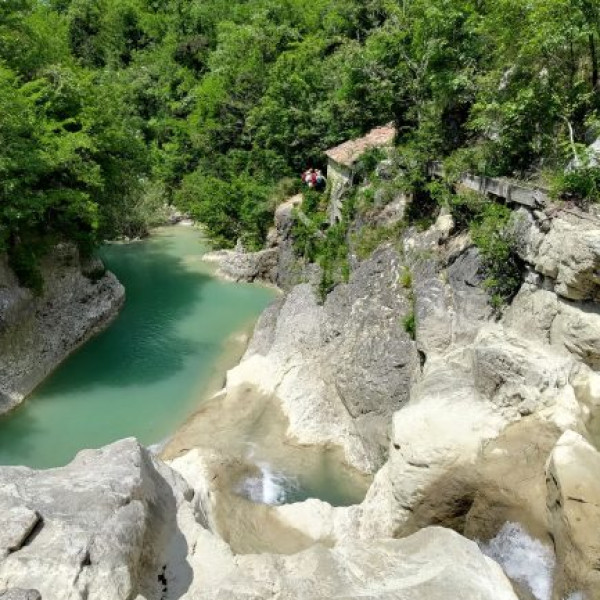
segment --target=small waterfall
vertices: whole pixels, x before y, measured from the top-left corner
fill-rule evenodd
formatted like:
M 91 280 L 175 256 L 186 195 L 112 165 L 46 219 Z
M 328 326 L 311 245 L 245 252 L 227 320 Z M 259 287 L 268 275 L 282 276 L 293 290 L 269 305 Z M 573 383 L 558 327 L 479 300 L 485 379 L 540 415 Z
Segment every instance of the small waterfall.
M 269 505 L 280 505 L 285 503 L 299 488 L 299 483 L 296 477 L 290 476 L 282 472 L 277 472 L 273 470 L 270 464 L 264 461 L 258 461 L 254 460 L 255 450 L 255 444 L 249 444 L 250 449 L 246 457 L 253 462 L 260 471 L 260 475 L 245 478 L 240 484 L 236 491 L 241 495 L 254 502 Z
M 552 595 L 553 579 L 553 572 L 555 564 L 555 557 L 552 549 L 530 536 L 521 524 L 506 522 L 495 537 L 486 543 L 479 543 L 481 549 L 484 554 L 498 562 L 509 578 L 527 587 L 537 600 L 550 600 Z
M 270 505 L 277 505 L 284 504 L 291 488 L 295 487 L 295 483 L 293 479 L 288 477 L 281 473 L 274 473 L 267 463 L 257 463 L 257 466 L 260 470 L 260 476 L 246 478 L 241 485 L 240 494 L 254 502 Z

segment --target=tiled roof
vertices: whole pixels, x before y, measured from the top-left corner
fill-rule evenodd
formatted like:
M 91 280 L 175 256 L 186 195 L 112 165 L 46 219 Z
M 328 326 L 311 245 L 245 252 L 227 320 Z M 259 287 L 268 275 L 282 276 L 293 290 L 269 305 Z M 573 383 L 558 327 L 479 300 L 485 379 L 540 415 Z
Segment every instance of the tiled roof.
M 328 150 L 325 153 L 329 158 L 338 163 L 347 166 L 352 166 L 361 155 L 369 149 L 373 148 L 390 146 L 394 139 L 396 132 L 395 127 L 391 123 L 385 126 L 373 129 L 368 134 L 361 138 L 345 142 L 338 146 Z

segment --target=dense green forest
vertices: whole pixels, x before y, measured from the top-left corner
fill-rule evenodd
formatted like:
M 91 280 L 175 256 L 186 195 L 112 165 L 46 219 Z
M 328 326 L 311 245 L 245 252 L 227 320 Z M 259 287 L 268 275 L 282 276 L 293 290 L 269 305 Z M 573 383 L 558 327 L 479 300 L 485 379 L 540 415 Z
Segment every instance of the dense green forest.
M 0 244 L 24 279 L 47 246 L 59 239 L 74 240 L 87 252 L 101 239 L 141 233 L 160 215 L 164 204 L 175 204 L 203 221 L 215 242 L 228 245 L 241 236 L 250 249 L 261 246 L 275 203 L 287 191 L 284 178 L 295 177 L 308 163 L 320 164 L 323 149 L 393 119 L 399 128 L 399 143 L 411 167 L 421 170 L 427 159 L 445 157 L 449 172 L 470 168 L 487 174 L 537 178 L 563 172 L 565 165 L 600 133 L 600 5 L 594 0 L 225 0 L 4 0 L 0 5 Z M 581 168 L 562 183 L 581 196 L 597 196 L 600 177 L 582 161 Z

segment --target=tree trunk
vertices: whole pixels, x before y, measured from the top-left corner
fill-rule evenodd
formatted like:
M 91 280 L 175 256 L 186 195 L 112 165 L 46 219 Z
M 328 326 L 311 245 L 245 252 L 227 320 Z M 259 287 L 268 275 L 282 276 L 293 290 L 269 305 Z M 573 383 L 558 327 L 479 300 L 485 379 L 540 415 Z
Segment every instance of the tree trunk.
M 589 33 L 589 48 L 590 56 L 592 64 L 592 86 L 595 92 L 600 91 L 599 80 L 599 70 L 598 59 L 596 51 L 596 44 L 594 36 L 594 33 Z

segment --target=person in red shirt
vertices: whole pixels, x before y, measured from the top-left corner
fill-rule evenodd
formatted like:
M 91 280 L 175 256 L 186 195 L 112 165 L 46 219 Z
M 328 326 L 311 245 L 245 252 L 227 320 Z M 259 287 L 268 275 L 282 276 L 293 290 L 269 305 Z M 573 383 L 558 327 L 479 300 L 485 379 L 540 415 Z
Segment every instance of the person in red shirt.
M 308 168 L 302 175 L 302 182 L 310 188 L 313 188 L 315 185 L 314 181 L 316 175 L 313 168 Z

